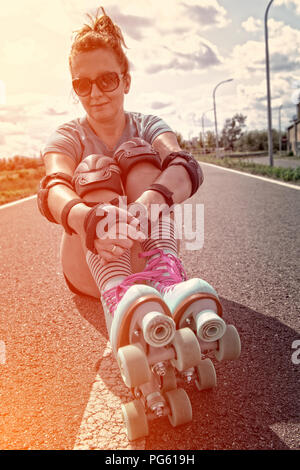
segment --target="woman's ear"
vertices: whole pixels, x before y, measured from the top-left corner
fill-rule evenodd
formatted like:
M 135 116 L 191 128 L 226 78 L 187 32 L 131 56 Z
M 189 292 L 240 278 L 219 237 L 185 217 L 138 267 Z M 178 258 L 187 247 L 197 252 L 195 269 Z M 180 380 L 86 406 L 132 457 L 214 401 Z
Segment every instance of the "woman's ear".
M 128 73 L 127 73 L 124 79 L 125 81 L 124 93 L 127 94 L 128 94 L 130 90 L 131 80 L 131 75 Z

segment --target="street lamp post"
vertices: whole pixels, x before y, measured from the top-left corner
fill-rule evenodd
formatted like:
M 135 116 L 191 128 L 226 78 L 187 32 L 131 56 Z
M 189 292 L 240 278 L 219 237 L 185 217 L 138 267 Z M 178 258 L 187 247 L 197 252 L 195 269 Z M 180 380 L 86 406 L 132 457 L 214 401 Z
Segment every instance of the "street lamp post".
M 268 36 L 268 29 L 267 25 L 269 8 L 274 0 L 270 0 L 266 9 L 265 14 L 265 42 L 266 64 L 266 70 L 267 92 L 267 98 L 268 120 L 268 140 L 269 158 L 270 166 L 273 166 L 273 153 L 272 130 L 272 122 L 271 103 L 270 80 L 269 59 Z
M 232 77 L 231 79 L 225 80 L 218 83 L 215 87 L 213 91 L 213 105 L 214 113 L 215 125 L 216 143 L 216 157 L 218 157 L 219 148 L 218 141 L 218 135 L 217 120 L 216 107 L 215 94 L 218 87 L 222 84 L 228 82 L 233 81 Z

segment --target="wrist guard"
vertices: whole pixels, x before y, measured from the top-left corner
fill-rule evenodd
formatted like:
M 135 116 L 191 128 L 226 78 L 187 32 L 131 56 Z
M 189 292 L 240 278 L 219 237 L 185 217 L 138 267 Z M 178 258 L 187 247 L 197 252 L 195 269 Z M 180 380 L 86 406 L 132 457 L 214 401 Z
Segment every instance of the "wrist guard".
M 76 233 L 69 225 L 67 220 L 68 218 L 69 213 L 73 206 L 79 204 L 79 203 L 83 203 L 85 202 L 81 199 L 74 199 L 70 201 L 64 206 L 64 207 L 61 214 L 61 223 L 64 228 L 65 231 L 70 235 L 71 235 L 74 233 Z
M 119 202 L 119 198 L 115 198 L 107 203 L 96 203 L 86 215 L 84 222 L 84 228 L 86 235 L 86 245 L 87 249 L 97 255 L 98 253 L 95 247 L 94 242 L 97 237 L 96 230 L 97 232 L 97 224 L 104 218 L 105 218 L 108 212 L 105 208 L 109 205 L 113 205 L 117 206 Z M 99 208 L 105 213 L 101 215 L 99 215 L 96 213 Z M 91 205 L 94 203 L 87 203 L 87 205 Z
M 153 190 L 158 192 L 163 195 L 167 205 L 170 207 L 174 204 L 173 197 L 172 199 L 173 193 L 168 188 L 163 185 L 154 183 L 147 189 L 149 190 Z
M 175 165 L 180 165 L 184 167 L 187 171 L 189 175 L 191 181 L 192 187 L 191 193 L 189 197 L 196 193 L 198 189 L 203 182 L 204 178 L 202 170 L 200 166 L 193 156 L 193 155 L 187 152 L 183 151 L 173 152 L 167 156 L 164 160 L 162 164 L 162 169 L 163 171 L 168 167 Z M 178 157 L 182 157 L 186 161 L 178 162 L 173 162 L 173 160 Z
M 37 202 L 39 210 L 43 216 L 47 218 L 51 222 L 58 224 L 52 215 L 48 206 L 48 195 L 50 188 L 58 184 L 62 184 L 68 187 L 74 191 L 72 183 L 72 176 L 61 172 L 57 172 L 52 174 L 44 176 L 41 180 L 39 184 L 37 195 Z

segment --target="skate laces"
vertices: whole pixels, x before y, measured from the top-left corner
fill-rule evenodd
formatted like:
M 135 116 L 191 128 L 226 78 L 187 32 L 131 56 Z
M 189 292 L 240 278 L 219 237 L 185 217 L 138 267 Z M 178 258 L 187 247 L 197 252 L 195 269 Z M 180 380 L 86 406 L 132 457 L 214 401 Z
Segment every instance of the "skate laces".
M 159 256 L 149 261 L 145 269 L 142 273 L 137 273 L 138 275 L 142 275 L 142 279 L 148 280 L 155 281 L 159 283 L 160 288 L 166 292 L 175 285 L 183 281 L 187 280 L 187 276 L 185 271 L 180 260 L 176 256 L 171 253 L 164 253 L 162 249 L 157 248 L 147 252 L 139 253 L 139 257 L 146 258 L 158 254 Z
M 121 283 L 114 287 L 105 291 L 102 295 L 102 297 L 105 301 L 107 305 L 112 316 L 113 316 L 119 302 L 125 293 L 132 284 L 133 284 L 134 280 L 129 279 L 135 275 L 130 275 L 125 279 L 121 282 Z
M 122 298 L 126 292 L 136 281 L 147 280 L 152 277 L 146 272 L 145 276 L 143 272 L 141 273 L 135 273 L 128 276 L 124 279 L 121 283 L 114 287 L 105 291 L 102 295 L 102 297 L 105 301 L 107 305 L 112 316 L 113 316 L 119 302 Z
M 160 289 L 164 289 L 165 292 L 172 288 L 176 284 L 181 282 L 187 280 L 187 276 L 180 260 L 174 255 L 170 253 L 164 253 L 162 249 L 153 249 L 153 250 L 141 253 L 139 253 L 139 257 L 144 258 L 159 254 L 159 256 L 149 261 L 144 271 L 132 274 L 126 277 L 121 283 L 114 287 L 105 291 L 102 295 L 111 314 L 113 316 L 119 302 L 129 288 L 137 281 L 151 281 L 159 284 Z

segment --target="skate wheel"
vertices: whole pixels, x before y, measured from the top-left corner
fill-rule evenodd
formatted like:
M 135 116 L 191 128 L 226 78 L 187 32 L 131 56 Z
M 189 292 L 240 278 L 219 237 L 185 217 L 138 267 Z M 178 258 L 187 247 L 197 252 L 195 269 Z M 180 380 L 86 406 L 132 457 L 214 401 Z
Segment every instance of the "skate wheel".
M 173 367 L 171 366 L 169 366 L 166 371 L 166 373 L 163 377 L 162 375 L 162 385 L 161 389 L 163 393 L 164 393 L 171 390 L 176 389 L 177 385 L 176 375 Z
M 183 371 L 192 367 L 196 366 L 201 360 L 201 351 L 199 343 L 193 331 L 189 328 L 183 328 L 176 331 L 172 344 L 175 350 L 176 354 L 176 359 L 172 359 L 172 363 L 178 371 Z
M 124 346 L 118 349 L 117 359 L 118 363 L 124 383 L 130 388 L 134 388 L 150 381 L 151 379 L 151 373 L 147 359 L 146 355 L 142 349 L 138 346 L 133 344 L 129 344 L 131 345 Z
M 188 396 L 185 390 L 181 388 L 171 390 L 165 393 L 166 400 L 170 408 L 170 413 L 168 416 L 169 421 L 173 427 L 180 426 L 178 425 L 189 423 L 192 419 L 192 409 L 190 401 Z
M 209 358 L 207 358 L 203 360 L 197 365 L 196 370 L 197 378 L 195 382 L 196 386 L 199 391 L 208 389 L 216 387 L 217 383 L 216 373 L 215 370 L 214 366 L 212 362 Z
M 218 341 L 218 349 L 214 352 L 215 356 L 218 361 L 229 360 L 234 360 L 239 358 L 241 351 L 241 344 L 239 335 L 237 329 L 232 325 L 227 325 L 226 331 L 222 338 Z
M 134 400 L 122 406 L 122 412 L 124 424 L 125 424 L 128 438 L 131 441 L 147 436 L 149 433 L 148 422 L 144 407 L 140 400 Z

